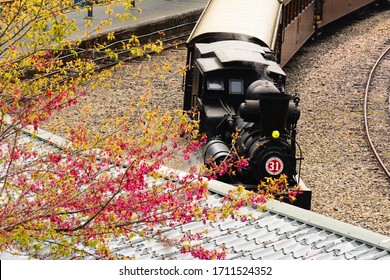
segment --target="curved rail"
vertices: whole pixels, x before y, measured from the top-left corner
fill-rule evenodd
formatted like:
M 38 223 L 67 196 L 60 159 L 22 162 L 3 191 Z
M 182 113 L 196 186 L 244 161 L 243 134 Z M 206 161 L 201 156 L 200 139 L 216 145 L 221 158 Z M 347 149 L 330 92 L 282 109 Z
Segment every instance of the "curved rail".
M 390 179 L 390 171 L 382 159 L 376 148 L 371 136 L 369 129 L 368 118 L 368 98 L 370 90 L 370 87 L 374 74 L 380 63 L 390 51 L 390 47 L 388 47 L 380 56 L 371 70 L 368 79 L 365 92 L 364 107 L 364 115 L 365 129 L 368 141 L 371 148 L 373 152 L 379 163 L 389 179 Z M 389 104 L 390 102 L 390 92 L 389 94 Z M 390 115 L 390 104 L 389 107 L 389 112 L 388 112 Z

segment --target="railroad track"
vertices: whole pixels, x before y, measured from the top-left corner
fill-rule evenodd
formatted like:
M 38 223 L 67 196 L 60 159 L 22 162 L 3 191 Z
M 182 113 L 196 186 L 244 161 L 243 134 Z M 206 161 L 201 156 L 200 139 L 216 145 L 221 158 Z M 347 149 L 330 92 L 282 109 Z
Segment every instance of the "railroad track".
M 372 68 L 367 82 L 364 103 L 364 118 L 366 135 L 370 146 L 375 156 L 387 177 L 390 181 L 390 80 L 389 76 L 390 70 L 390 39 L 385 49 Z
M 94 62 L 95 66 L 93 71 L 97 71 L 112 67 L 120 63 L 132 60 L 141 57 L 137 55 L 133 55 L 128 49 L 123 49 L 122 45 L 128 43 L 131 37 L 111 42 L 97 51 L 95 48 L 78 48 L 73 50 L 65 51 L 64 54 L 55 59 L 69 61 L 73 59 L 79 58 Z M 151 33 L 139 35 L 137 38 L 141 43 L 140 49 L 146 42 L 150 42 L 157 39 L 161 40 L 163 44 L 162 46 L 164 50 L 175 47 L 179 45 L 184 44 L 196 22 L 191 22 L 164 29 L 158 30 Z M 64 76 L 64 80 L 69 79 L 79 74 L 76 73 L 68 72 Z M 44 76 L 49 76 L 58 74 L 58 71 L 48 73 Z M 111 55 L 105 51 L 110 49 Z M 115 54 L 115 59 L 111 54 Z M 170 35 L 165 36 L 166 33 Z M 148 52 L 149 54 L 154 52 Z
M 119 63 L 129 61 L 140 57 L 136 55 L 132 55 L 129 51 L 119 47 L 130 40 L 130 38 L 126 38 L 119 41 L 114 42 L 101 49 L 99 53 L 93 52 L 91 60 L 96 64 L 95 70 L 101 70 L 105 68 L 113 67 Z M 179 32 L 172 35 L 161 40 L 163 44 L 162 46 L 164 50 L 170 49 L 179 45 L 184 44 L 190 33 L 191 32 Z M 148 41 L 148 38 L 152 38 L 156 36 L 156 34 L 164 34 L 165 30 L 154 31 L 153 34 L 147 34 L 136 37 L 141 41 Z M 109 49 L 113 51 L 117 56 L 116 60 L 110 56 L 104 53 L 104 49 Z M 186 23 L 194 26 L 195 22 L 191 23 Z M 83 50 L 83 54 L 89 51 L 87 50 Z M 154 52 L 148 52 L 149 55 Z
M 128 43 L 131 37 L 126 37 L 115 41 L 111 42 L 97 52 L 96 53 L 95 48 L 88 49 L 88 48 L 83 49 L 81 56 L 85 58 L 90 57 L 93 62 L 95 62 L 97 70 L 111 67 L 121 62 L 132 60 L 140 57 L 136 55 L 132 55 L 128 49 L 123 49 L 123 45 Z M 196 23 L 196 21 L 188 22 L 170 27 L 153 31 L 153 32 L 142 34 L 137 34 L 137 38 L 141 44 L 138 48 L 143 48 L 144 45 L 150 42 L 154 42 L 158 40 L 162 41 L 163 45 L 162 46 L 164 50 L 183 44 L 188 37 L 193 27 Z M 105 53 L 106 50 L 109 50 L 118 56 L 114 59 Z M 104 38 L 105 34 L 100 38 Z

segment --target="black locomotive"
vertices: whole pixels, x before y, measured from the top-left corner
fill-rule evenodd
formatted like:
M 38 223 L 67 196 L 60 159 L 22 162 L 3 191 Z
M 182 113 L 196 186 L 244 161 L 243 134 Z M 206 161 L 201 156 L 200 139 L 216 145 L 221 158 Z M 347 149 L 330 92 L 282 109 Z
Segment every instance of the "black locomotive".
M 289 60 L 318 29 L 364 6 L 375 2 L 375 0 L 249 0 L 242 1 L 227 0 L 210 0 L 206 6 L 187 42 L 187 70 L 184 82 L 184 111 L 198 109 L 201 129 L 207 136 L 208 141 L 204 148 L 204 159 L 206 164 L 210 161 L 220 163 L 230 157 L 232 149 L 240 155 L 249 159 L 249 165 L 233 176 L 226 176 L 220 179 L 233 183 L 240 182 L 250 189 L 257 188 L 258 183 L 266 177 L 277 177 L 282 174 L 288 175 L 290 185 L 298 184 L 304 186 L 300 179 L 298 167 L 302 157 L 296 141 L 297 123 L 300 117 L 299 98 L 288 93 L 286 86 L 286 76 L 282 68 Z M 311 199 L 311 190 L 305 189 L 298 206 L 310 209 Z M 238 140 L 231 135 L 238 132 Z
M 225 1 L 210 1 L 193 31 L 188 42 L 188 67 L 185 83 L 184 110 L 199 109 L 201 131 L 207 135 L 208 142 L 204 147 L 204 163 L 213 162 L 220 163 L 228 158 L 234 149 L 241 156 L 249 159 L 249 165 L 238 172 L 236 176 L 225 176 L 221 179 L 244 184 L 248 188 L 256 188 L 262 178 L 269 177 L 277 177 L 283 173 L 293 182 L 297 174 L 296 129 L 300 114 L 298 97 L 288 94 L 285 87 L 286 77 L 269 45 L 275 40 L 271 38 L 269 42 L 262 37 L 270 37 L 247 24 L 258 26 L 259 14 L 271 11 L 276 14 L 273 20 L 277 22 L 281 4 L 277 1 L 268 1 L 268 7 L 259 1 L 249 1 L 252 5 L 248 6 L 244 5 L 240 8 L 247 17 L 244 21 L 236 21 L 233 25 L 240 30 L 235 32 L 223 22 L 228 20 L 230 25 L 229 14 L 237 11 Z M 276 23 L 268 22 L 265 30 L 271 33 Z M 233 140 L 232 135 L 238 131 L 238 138 Z
M 228 179 L 235 179 L 245 184 L 256 188 L 261 179 L 265 177 L 274 177 L 284 173 L 291 179 L 297 174 L 296 167 L 296 126 L 300 115 L 299 106 L 299 98 L 287 94 L 285 87 L 286 76 L 284 72 L 275 61 L 273 55 L 268 48 L 250 42 L 234 40 L 228 40 L 204 44 L 195 44 L 192 91 L 198 94 L 187 94 L 184 109 L 198 108 L 200 113 L 201 131 L 206 133 L 208 141 L 204 148 L 204 156 L 206 163 L 210 161 L 220 163 L 230 156 L 232 149 L 236 150 L 239 155 L 249 159 L 249 165 L 239 172 L 237 177 Z M 238 139 L 232 143 L 232 135 L 238 130 Z

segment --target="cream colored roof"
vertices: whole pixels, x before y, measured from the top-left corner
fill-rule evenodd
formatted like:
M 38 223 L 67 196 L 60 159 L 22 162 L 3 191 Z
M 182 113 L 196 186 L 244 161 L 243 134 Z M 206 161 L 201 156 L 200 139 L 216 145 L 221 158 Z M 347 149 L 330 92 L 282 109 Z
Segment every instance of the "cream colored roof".
M 189 43 L 196 43 L 201 41 L 210 35 L 224 32 L 227 39 L 239 38 L 246 40 L 253 38 L 260 41 L 273 50 L 276 42 L 277 31 L 280 18 L 281 10 L 283 1 L 275 0 L 244 0 L 240 1 L 234 0 L 212 0 L 207 5 L 191 35 L 188 40 Z

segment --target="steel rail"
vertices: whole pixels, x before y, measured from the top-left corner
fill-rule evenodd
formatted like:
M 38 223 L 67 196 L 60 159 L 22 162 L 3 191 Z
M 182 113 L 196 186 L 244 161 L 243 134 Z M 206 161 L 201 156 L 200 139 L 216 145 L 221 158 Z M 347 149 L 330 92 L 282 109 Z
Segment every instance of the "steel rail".
M 86 56 L 92 51 L 93 53 L 93 57 L 87 60 L 91 61 L 95 63 L 94 71 L 102 70 L 103 69 L 112 67 L 122 62 L 128 61 L 134 59 L 139 58 L 139 56 L 131 55 L 128 50 L 126 50 L 119 48 L 111 49 L 118 57 L 117 59 L 113 59 L 107 54 L 103 51 L 118 44 L 122 44 L 131 38 L 127 38 L 125 39 L 119 40 L 112 42 L 98 51 L 94 51 L 93 49 L 85 49 L 78 47 L 77 49 L 73 49 L 76 53 L 78 58 Z M 179 32 L 175 32 L 171 35 L 161 40 L 163 43 L 163 49 L 165 50 L 176 46 L 185 43 L 185 41 L 189 35 L 189 31 L 183 31 Z M 180 25 L 164 29 L 158 30 L 148 34 L 142 34 L 136 38 L 141 39 L 147 40 L 147 38 L 159 33 L 164 33 L 169 30 L 179 29 L 184 26 L 190 26 L 195 24 L 195 22 L 191 22 Z M 41 77 L 49 77 L 53 75 L 58 74 L 61 70 L 56 70 L 45 74 L 31 79 L 32 80 L 38 79 Z M 56 57 L 56 60 L 67 59 L 72 60 L 73 54 L 65 54 L 65 55 Z M 68 74 L 64 76 L 64 80 L 80 75 L 78 74 Z M 153 52 L 148 52 L 145 54 L 150 54 Z M 171 42 L 175 42 L 172 45 Z M 142 48 L 142 44 L 140 47 Z
M 385 57 L 389 52 L 390 51 L 390 47 L 388 47 L 379 57 L 374 65 L 371 70 L 368 78 L 365 92 L 364 105 L 364 118 L 366 135 L 370 146 L 373 152 L 379 163 L 389 179 L 390 179 L 390 170 L 386 166 L 378 152 L 373 141 L 369 130 L 368 117 L 368 98 L 370 90 L 370 86 L 375 72 L 378 66 Z M 389 103 L 390 101 L 390 92 L 389 94 Z M 389 106 L 389 115 L 390 113 L 390 104 Z

